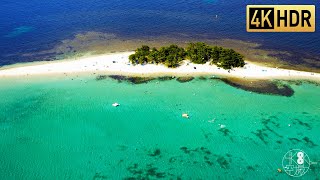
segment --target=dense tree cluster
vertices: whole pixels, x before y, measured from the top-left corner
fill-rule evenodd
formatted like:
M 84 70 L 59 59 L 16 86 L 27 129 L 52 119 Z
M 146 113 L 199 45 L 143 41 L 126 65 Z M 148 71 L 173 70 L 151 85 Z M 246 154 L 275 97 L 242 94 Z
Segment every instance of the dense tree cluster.
M 164 64 L 169 67 L 177 67 L 182 60 L 184 60 L 186 53 L 184 49 L 175 45 L 171 45 L 167 47 L 162 47 L 158 50 L 155 48 L 150 49 L 148 46 L 144 45 L 142 47 L 137 49 L 134 54 L 130 55 L 129 59 L 132 64 L 140 64 L 153 63 L 157 64 L 160 63 Z
M 159 63 L 164 64 L 169 67 L 175 67 L 179 66 L 180 62 L 185 59 L 190 59 L 191 62 L 198 64 L 204 64 L 209 62 L 225 69 L 230 69 L 234 67 L 244 67 L 244 61 L 243 56 L 232 49 L 225 49 L 221 47 L 214 46 L 214 47 L 208 45 L 202 42 L 198 42 L 196 43 L 189 43 L 186 49 L 179 47 L 176 45 L 171 45 L 167 47 L 162 47 L 158 50 L 155 48 L 150 49 L 148 46 L 144 45 L 136 50 L 135 53 L 129 56 L 129 59 L 132 64 L 142 64 L 153 63 L 157 64 Z

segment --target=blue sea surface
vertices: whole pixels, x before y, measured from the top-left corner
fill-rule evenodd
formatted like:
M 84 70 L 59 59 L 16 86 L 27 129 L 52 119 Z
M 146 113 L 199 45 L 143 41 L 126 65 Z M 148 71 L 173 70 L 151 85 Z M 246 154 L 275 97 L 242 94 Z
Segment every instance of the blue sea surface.
M 23 0 L 17 0 L 13 1 L 5 0 L 1 2 L 0 11 L 0 65 L 11 64 L 24 61 L 39 60 L 43 58 L 40 53 L 31 57 L 25 55 L 52 49 L 63 40 L 73 38 L 76 34 L 90 31 L 115 34 L 123 39 L 136 39 L 148 37 L 154 37 L 169 36 L 176 37 L 176 33 L 185 34 L 193 38 L 201 37 L 205 34 L 208 39 L 220 39 L 224 38 L 235 39 L 250 41 L 263 44 L 263 48 L 289 51 L 295 55 L 287 60 L 299 63 L 299 59 L 295 59 L 292 57 L 304 56 L 308 55 L 308 58 L 320 55 L 320 35 L 318 31 L 314 33 L 246 33 L 246 5 L 251 4 L 316 4 L 316 13 L 320 15 L 319 8 L 319 1 L 309 0 L 300 1 L 296 0 L 263 1 L 253 0 L 242 1 L 234 0 L 178 0 L 174 1 L 168 0 L 149 1 L 131 0 L 92 0 L 88 1 L 82 0 L 63 1 L 59 0 L 31 0 L 27 1 Z M 320 29 L 318 23 L 316 29 Z M 53 58 L 56 54 L 51 55 Z

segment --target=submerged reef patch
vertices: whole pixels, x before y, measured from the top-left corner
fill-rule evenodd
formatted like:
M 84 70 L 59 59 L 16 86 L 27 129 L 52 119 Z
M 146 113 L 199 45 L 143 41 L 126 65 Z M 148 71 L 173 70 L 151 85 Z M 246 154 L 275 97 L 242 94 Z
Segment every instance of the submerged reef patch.
M 221 132 L 224 136 L 229 136 L 231 132 L 229 129 L 225 128 L 221 128 L 217 131 Z
M 296 118 L 292 120 L 292 124 L 294 125 L 299 124 L 299 125 L 304 127 L 308 129 L 306 130 L 311 130 L 312 128 L 310 124 L 302 121 Z
M 266 140 L 266 138 L 269 136 L 267 135 L 269 134 L 265 133 L 266 129 L 260 129 L 255 132 L 251 132 L 254 134 L 263 142 L 266 144 L 268 143 Z
M 173 76 L 163 76 L 156 78 L 160 81 L 166 81 L 175 79 L 175 77 Z
M 218 131 L 222 133 L 224 135 L 222 136 L 229 137 L 232 142 L 234 141 L 232 136 L 231 135 L 232 132 L 228 129 L 226 128 L 220 128 Z
M 166 178 L 167 174 L 164 172 L 162 172 L 158 171 L 158 168 L 154 167 L 153 164 L 147 164 L 145 168 L 140 168 L 138 164 L 134 164 L 128 167 L 127 166 L 127 170 L 132 174 L 132 177 L 129 177 L 125 178 L 126 180 L 133 179 L 146 179 L 155 178 L 157 179 L 162 178 Z
M 148 82 L 153 80 L 156 78 L 152 77 L 133 77 L 129 76 L 113 75 L 109 75 L 110 78 L 118 81 L 119 83 L 123 81 L 129 82 L 133 84 L 139 84 L 148 83 Z
M 108 76 L 106 75 L 99 75 L 95 77 L 97 78 L 96 79 L 97 81 L 106 79 Z
M 180 147 L 180 150 L 184 152 L 185 154 L 189 154 L 193 152 L 198 153 L 209 155 L 211 154 L 210 150 L 204 147 L 197 148 L 193 149 L 190 149 L 186 147 Z
M 289 97 L 293 96 L 294 92 L 294 90 L 289 86 L 278 81 L 262 80 L 252 80 L 236 78 L 223 78 L 222 81 L 231 86 L 248 91 L 254 92 L 256 93 L 263 94 L 276 95 Z
M 311 148 L 313 148 L 317 146 L 318 146 L 318 145 L 314 143 L 314 142 L 307 137 L 305 137 L 301 140 L 303 140 L 305 145 Z
M 108 176 L 103 175 L 100 173 L 96 173 L 93 178 L 93 180 L 99 180 L 108 179 Z
M 213 166 L 217 164 L 217 161 L 220 166 L 220 167 L 224 169 L 228 169 L 229 168 L 229 164 L 232 162 L 230 153 L 225 155 L 225 156 L 214 154 L 208 149 L 205 147 L 199 147 L 194 149 L 190 149 L 186 147 L 180 147 L 180 151 L 181 149 L 184 153 L 189 155 L 193 157 L 196 156 L 204 157 L 203 158 L 203 162 L 202 163 L 204 163 L 210 166 Z M 197 163 L 201 163 L 202 162 L 195 162 Z
M 256 171 L 256 169 L 257 167 L 258 169 L 259 165 L 251 166 L 253 165 L 248 165 L 247 168 L 248 171 Z
M 243 157 L 237 157 L 232 154 L 228 152 L 221 153 L 216 153 L 204 146 L 200 146 L 191 148 L 186 146 L 182 146 L 178 149 L 180 149 L 182 153 L 174 154 L 170 157 L 162 156 L 162 151 L 158 148 L 148 149 L 147 152 L 145 161 L 140 163 L 135 162 L 131 162 L 125 166 L 129 174 L 123 179 L 181 179 L 184 175 L 180 172 L 178 167 L 181 165 L 188 166 L 186 165 L 193 166 L 212 169 L 213 168 L 217 168 L 226 173 L 231 169 L 238 169 L 243 167 L 243 174 L 249 173 L 253 171 L 257 171 L 258 165 L 252 164 L 248 164 Z M 169 163 L 165 166 L 162 166 L 164 163 Z
M 177 80 L 178 82 L 183 83 L 191 81 L 195 78 L 193 77 L 189 76 L 191 77 L 178 77 Z
M 109 78 L 116 80 L 120 83 L 120 82 L 125 81 L 127 77 L 126 76 L 116 75 L 109 75 Z
M 227 159 L 223 156 L 219 156 L 217 159 L 217 161 L 221 168 L 225 169 L 229 169 L 230 161 L 231 163 L 231 159 L 232 158 L 228 157 L 230 159 Z
M 310 148 L 316 148 L 314 147 L 319 146 L 313 142 L 309 137 L 303 137 L 302 139 L 294 138 L 288 138 L 288 139 L 291 143 L 295 145 L 301 143 L 305 144 L 304 145 L 309 147 Z
M 133 84 L 139 84 L 148 83 L 148 82 L 153 80 L 156 78 L 150 77 L 127 77 L 127 80 Z
M 160 156 L 161 152 L 161 150 L 159 149 L 155 149 L 154 151 L 148 154 L 148 155 L 153 157 L 158 156 Z
M 198 77 L 199 80 L 207 80 L 207 78 L 203 76 Z
M 280 125 L 278 122 L 278 117 L 273 115 L 270 116 L 267 117 L 269 118 L 263 118 L 261 119 L 261 123 L 264 127 L 260 129 L 258 129 L 254 132 L 251 133 L 255 134 L 264 144 L 268 144 L 268 143 L 267 139 L 271 140 L 275 140 L 275 142 L 279 144 L 279 139 L 275 139 L 278 138 L 282 139 L 284 137 L 276 131 L 280 126 Z

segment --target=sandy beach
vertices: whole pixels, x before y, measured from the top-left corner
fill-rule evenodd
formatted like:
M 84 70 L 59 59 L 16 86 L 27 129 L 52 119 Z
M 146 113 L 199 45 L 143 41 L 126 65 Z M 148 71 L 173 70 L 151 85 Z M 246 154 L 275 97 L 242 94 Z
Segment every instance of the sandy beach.
M 203 65 L 190 63 L 187 59 L 177 68 L 168 68 L 163 65 L 156 65 L 152 64 L 142 65 L 135 65 L 129 64 L 128 56 L 134 52 L 121 52 L 119 53 L 115 53 L 89 57 L 85 57 L 77 59 L 69 59 L 56 61 L 36 62 L 6 66 L 0 68 L 0 78 L 7 77 L 32 76 L 47 75 L 56 75 L 77 74 L 81 73 L 112 74 L 122 75 L 143 76 L 172 75 L 180 76 L 205 75 L 214 75 L 226 77 L 235 77 L 253 79 L 280 79 L 301 80 L 303 79 L 320 81 L 320 74 L 316 73 L 292 70 L 283 69 L 266 67 L 247 61 L 245 66 L 241 68 L 235 68 L 229 71 L 218 67 L 214 65 L 206 64 Z

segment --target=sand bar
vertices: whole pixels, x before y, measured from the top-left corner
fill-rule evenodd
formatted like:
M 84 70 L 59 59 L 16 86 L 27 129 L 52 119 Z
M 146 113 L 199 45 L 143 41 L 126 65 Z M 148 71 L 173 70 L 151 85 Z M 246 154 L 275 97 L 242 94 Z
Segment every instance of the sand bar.
M 137 76 L 169 75 L 183 76 L 188 75 L 192 76 L 201 75 L 213 75 L 229 77 L 235 77 L 253 79 L 283 79 L 298 80 L 300 79 L 320 81 L 320 74 L 318 73 L 300 71 L 284 69 L 266 67 L 247 61 L 245 66 L 241 68 L 235 68 L 229 71 L 210 64 L 194 64 L 186 60 L 177 68 L 168 68 L 163 65 L 148 64 L 146 65 L 135 65 L 129 64 L 128 56 L 134 52 L 123 52 L 119 53 L 115 53 L 89 57 L 85 57 L 77 59 L 72 59 L 44 62 L 36 62 L 5 66 L 0 69 L 0 78 L 7 77 L 27 76 L 46 75 L 56 75 L 85 73 L 108 74 L 128 75 Z

